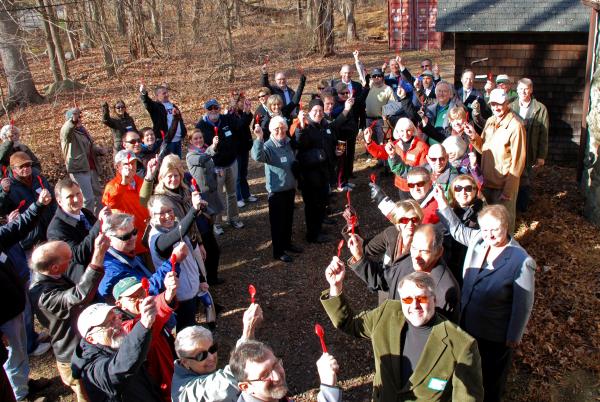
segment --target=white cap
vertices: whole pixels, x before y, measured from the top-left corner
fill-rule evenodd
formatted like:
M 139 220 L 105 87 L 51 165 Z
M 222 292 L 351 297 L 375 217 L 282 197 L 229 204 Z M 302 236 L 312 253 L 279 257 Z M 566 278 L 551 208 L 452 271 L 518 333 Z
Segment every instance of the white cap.
M 96 303 L 98 304 L 93 304 L 84 309 L 79 316 L 77 324 L 78 330 L 81 336 L 85 338 L 87 334 L 92 327 L 98 326 L 104 322 L 110 311 L 116 307 L 103 303 Z
M 489 99 L 488 103 L 491 104 L 491 103 L 504 104 L 507 100 L 506 94 L 503 89 L 500 88 L 492 89 Z
M 509 76 L 505 74 L 501 74 L 496 77 L 496 83 L 509 83 L 511 82 Z

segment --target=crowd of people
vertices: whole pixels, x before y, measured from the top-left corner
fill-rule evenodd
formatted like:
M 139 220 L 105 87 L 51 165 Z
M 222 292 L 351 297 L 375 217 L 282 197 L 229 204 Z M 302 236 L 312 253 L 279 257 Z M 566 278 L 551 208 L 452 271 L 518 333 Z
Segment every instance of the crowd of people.
M 526 210 L 531 197 L 531 183 L 546 159 L 549 123 L 545 106 L 533 97 L 533 81 L 521 77 L 515 92 L 507 75 L 486 82 L 482 92 L 474 88 L 474 71 L 464 70 L 458 90 L 441 78 L 438 66 L 428 59 L 422 60 L 420 73 L 413 77 L 399 56 L 367 72 L 356 51 L 353 58 L 359 81 L 352 80 L 352 65 L 342 65 L 338 79 L 319 81 L 315 93 L 303 94 L 307 78 L 301 70 L 297 90 L 289 88 L 285 72 L 275 72 L 274 84 L 269 81 L 268 64 L 262 65 L 256 110 L 245 92 L 234 92 L 225 108 L 215 97 L 204 102 L 205 113 L 193 127 L 187 127 L 179 109 L 170 99 L 168 86 L 158 86 L 151 96 L 142 82 L 139 96 L 153 124 L 139 130 L 124 101 L 102 105 L 102 122 L 112 131 L 113 150 L 97 145 L 78 108 L 68 109 L 59 136 L 67 175 L 52 185 L 44 175 L 43 163 L 19 137 L 19 129 L 11 123 L 1 129 L 0 213 L 7 218 L 0 229 L 0 334 L 8 347 L 0 344 L 0 394 L 3 400 L 43 400 L 44 381 L 29 379 L 29 356 L 53 352 L 62 382 L 73 390 L 77 401 L 285 401 L 288 391 L 283 363 L 269 346 L 254 339 L 255 328 L 263 321 L 262 309 L 254 302 L 245 310 L 241 335 L 225 368 L 217 369 L 218 346 L 214 334 L 220 306 L 211 294 L 211 286 L 219 286 L 220 238 L 227 228 L 244 230 L 239 210 L 257 201 L 248 184 L 249 157 L 264 165 L 273 258 L 288 264 L 305 250 L 292 238 L 296 191 L 302 195 L 306 243 L 327 243 L 335 239 L 322 226 L 336 223 L 335 197 L 357 190 L 354 168 L 357 139 L 362 142 L 381 173 L 369 181 L 372 206 L 344 206 L 342 235 L 352 256 L 346 262 L 334 256 L 324 273 L 329 286 L 320 299 L 334 326 L 351 335 L 372 340 L 375 371 L 372 399 L 376 401 L 424 400 L 501 401 L 513 353 L 523 336 L 533 306 L 535 262 L 512 236 L 517 212 Z M 348 267 L 379 297 L 379 307 L 355 315 L 342 289 Z M 342 391 L 337 382 L 338 361 L 326 352 L 316 363 L 321 383 L 318 401 L 342 401 Z M 359 216 L 367 208 L 378 209 L 392 225 L 373 237 L 362 232 Z M 112 153 L 114 177 L 103 186 L 99 177 L 101 156 Z M 398 193 L 389 197 L 379 184 L 392 178 Z M 34 316 L 45 330 L 35 333 Z

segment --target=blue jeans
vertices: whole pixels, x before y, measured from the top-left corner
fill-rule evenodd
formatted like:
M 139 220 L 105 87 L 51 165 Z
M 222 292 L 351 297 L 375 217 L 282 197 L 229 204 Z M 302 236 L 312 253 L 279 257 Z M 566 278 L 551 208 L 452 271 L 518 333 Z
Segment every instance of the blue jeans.
M 247 179 L 248 171 L 249 154 L 247 152 L 243 154 L 238 154 L 237 158 L 238 166 L 238 173 L 236 187 L 236 191 L 237 201 L 248 199 L 251 195 Z
M 22 312 L 14 318 L 0 325 L 0 330 L 7 338 L 9 343 L 8 352 L 8 359 L 4 364 L 4 368 L 14 393 L 17 400 L 26 398 L 29 392 L 28 385 L 29 370 L 30 371 L 27 351 L 26 348 L 26 337 L 24 317 Z
M 168 150 L 167 154 L 175 154 L 179 156 L 180 159 L 182 155 L 182 149 L 181 142 L 179 141 L 177 142 L 173 142 L 167 143 L 166 149 Z

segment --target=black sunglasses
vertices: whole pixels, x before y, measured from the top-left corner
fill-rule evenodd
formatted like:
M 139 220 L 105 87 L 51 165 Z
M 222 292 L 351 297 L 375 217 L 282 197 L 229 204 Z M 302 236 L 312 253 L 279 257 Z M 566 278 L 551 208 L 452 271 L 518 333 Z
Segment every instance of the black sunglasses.
M 141 142 L 141 140 L 137 139 L 131 139 L 133 140 L 126 141 L 124 142 L 131 144 L 136 144 Z
M 132 237 L 137 235 L 138 233 L 138 229 L 136 228 L 135 227 L 132 231 L 126 234 L 118 236 L 116 235 L 112 235 L 112 237 L 114 237 L 122 241 L 127 241 L 131 239 Z
M 221 108 L 218 106 L 211 106 L 206 109 L 210 111 L 213 110 L 218 110 Z
M 189 358 L 197 361 L 200 362 L 204 361 L 208 356 L 210 352 L 210 354 L 215 354 L 218 350 L 218 343 L 214 343 L 213 345 L 208 348 L 208 350 L 198 353 L 195 357 Z
M 383 75 L 375 74 L 376 75 L 372 75 L 372 78 L 383 78 Z
M 457 192 L 465 191 L 470 193 L 471 192 L 474 190 L 474 186 L 470 185 L 463 186 L 459 185 L 455 185 L 454 187 L 454 191 Z

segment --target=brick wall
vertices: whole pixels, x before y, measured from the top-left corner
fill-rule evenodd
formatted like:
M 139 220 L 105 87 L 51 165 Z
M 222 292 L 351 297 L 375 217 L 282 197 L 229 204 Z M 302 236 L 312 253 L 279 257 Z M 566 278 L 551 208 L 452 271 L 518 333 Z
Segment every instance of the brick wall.
M 495 76 L 504 73 L 509 75 L 513 80 L 515 90 L 518 79 L 524 77 L 532 78 L 534 85 L 534 96 L 547 107 L 550 117 L 550 139 L 548 159 L 558 164 L 576 166 L 581 129 L 583 93 L 584 89 L 587 48 L 587 33 L 455 33 L 455 82 L 459 83 L 462 70 L 466 68 L 472 68 L 476 75 L 485 74 L 489 71 Z M 471 61 L 489 57 L 488 61 L 471 66 Z M 477 81 L 475 85 L 482 90 L 485 81 Z
M 389 46 L 391 50 L 425 50 L 440 49 L 442 42 L 442 33 L 436 32 L 435 29 L 437 13 L 437 0 L 388 0 L 389 36 Z

